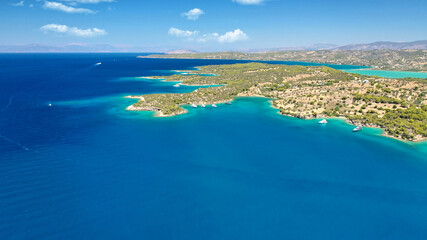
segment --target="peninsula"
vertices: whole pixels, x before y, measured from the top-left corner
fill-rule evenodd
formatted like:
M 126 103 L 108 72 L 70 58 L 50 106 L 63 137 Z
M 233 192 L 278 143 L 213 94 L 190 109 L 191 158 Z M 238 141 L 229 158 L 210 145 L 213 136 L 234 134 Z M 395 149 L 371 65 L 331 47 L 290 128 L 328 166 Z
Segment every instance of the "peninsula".
M 298 51 L 281 51 L 254 53 L 230 52 L 198 53 L 173 54 L 159 55 L 140 56 L 140 58 L 174 58 L 197 59 L 219 59 L 242 60 L 271 61 L 292 61 L 309 62 L 344 65 L 352 65 L 372 67 L 379 70 L 408 71 L 412 71 L 427 72 L 427 50 L 399 50 L 381 49 L 379 50 L 336 50 Z
M 167 81 L 181 82 L 181 84 L 198 86 L 207 85 L 215 85 L 215 87 L 201 88 L 189 93 L 153 94 L 138 96 L 128 96 L 140 100 L 127 108 L 128 110 L 139 111 L 155 111 L 157 116 L 172 116 L 188 112 L 181 106 L 188 105 L 206 105 L 230 102 L 236 97 L 253 96 L 270 98 L 274 107 L 279 109 L 281 114 L 304 119 L 320 118 L 343 117 L 354 124 L 371 127 L 378 127 L 384 129 L 387 136 L 409 141 L 424 141 L 427 137 L 427 80 L 410 78 L 400 79 L 389 79 L 348 73 L 323 66 L 293 66 L 256 63 L 248 63 L 246 64 L 199 66 L 197 71 L 190 71 L 191 74 L 153 77 Z

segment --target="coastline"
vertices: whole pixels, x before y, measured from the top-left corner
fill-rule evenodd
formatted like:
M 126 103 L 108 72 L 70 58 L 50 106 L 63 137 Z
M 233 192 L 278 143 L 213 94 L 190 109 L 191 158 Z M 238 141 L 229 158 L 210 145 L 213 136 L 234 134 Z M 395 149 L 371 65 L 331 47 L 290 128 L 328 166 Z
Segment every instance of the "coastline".
M 392 70 L 382 69 L 376 66 L 366 66 L 365 68 L 347 69 L 341 71 L 354 71 L 365 70 L 380 71 L 397 72 L 415 73 L 427 73 L 427 71 L 421 70 L 418 71 L 414 70 Z
M 172 114 L 164 114 L 161 110 L 153 108 L 145 107 L 135 107 L 132 105 L 131 105 L 126 108 L 127 111 L 144 111 L 155 112 L 154 117 L 171 117 L 184 114 L 188 112 L 188 110 L 184 109 L 180 111 L 176 112 L 175 112 Z M 127 98 L 133 98 L 131 97 L 124 97 Z
M 277 111 L 277 114 L 301 120 L 327 119 L 337 119 L 345 121 L 349 125 L 353 126 L 360 125 L 365 128 L 372 128 L 379 129 L 383 132 L 380 134 L 375 134 L 380 136 L 394 139 L 407 144 L 416 143 L 427 143 L 427 138 L 410 141 L 387 134 L 382 127 L 374 125 L 360 124 L 356 124 L 347 118 L 345 117 L 332 117 L 328 116 L 312 117 L 308 117 L 303 118 L 295 115 L 284 114 L 279 111 Z M 182 115 L 188 113 L 187 109 L 183 108 L 183 110 L 169 115 L 165 114 L 158 109 L 151 108 L 137 107 L 131 105 L 126 108 L 127 111 L 148 111 L 156 113 L 152 117 L 172 117 Z M 223 104 L 226 102 L 232 102 L 241 98 L 257 98 L 270 99 L 270 107 L 274 109 L 279 110 L 279 107 L 274 106 L 273 101 L 274 99 L 263 96 L 257 95 L 252 95 L 248 96 L 239 96 L 234 99 L 230 99 L 229 101 L 225 101 L 208 103 L 202 103 L 206 105 L 219 104 Z M 124 97 L 126 98 L 137 99 L 141 99 L 141 97 L 129 96 Z M 182 106 L 189 106 L 187 104 Z
M 280 61 L 323 64 L 334 65 L 351 65 L 369 68 L 373 67 L 377 69 L 393 71 L 404 71 L 427 72 L 425 65 L 419 63 L 425 62 L 425 54 L 427 50 L 418 50 L 378 49 L 370 50 L 303 50 L 293 51 L 289 50 L 257 52 L 218 52 L 196 53 L 170 54 L 156 54 L 141 56 L 137 58 L 181 59 L 186 59 L 233 60 L 256 61 Z
M 242 59 L 232 59 L 210 58 L 205 58 L 183 57 L 163 57 L 159 58 L 158 56 L 153 57 L 149 56 L 137 56 L 137 58 L 156 59 L 171 59 L 178 60 L 182 59 L 193 60 L 219 60 L 240 61 L 263 62 L 269 62 L 272 64 L 277 64 L 277 62 L 294 62 L 306 64 L 314 64 L 334 66 L 338 66 L 347 65 L 351 66 L 353 64 L 339 64 L 332 62 L 326 62 L 328 61 L 322 62 L 301 61 L 289 60 L 268 60 L 244 58 Z M 400 72 L 427 73 L 427 70 L 411 70 L 401 69 L 381 68 L 377 66 L 358 65 L 357 64 L 358 68 L 348 69 L 344 69 L 341 71 L 349 71 L 366 70 L 385 71 L 396 72 Z M 180 73 L 184 72 L 185 73 L 193 70 L 170 70 Z M 194 70 L 197 71 L 198 69 Z
M 326 119 L 335 119 L 344 120 L 348 125 L 355 126 L 360 125 L 365 128 L 372 128 L 379 129 L 383 132 L 381 134 L 377 134 L 380 136 L 390 138 L 406 143 L 427 143 L 427 138 L 414 140 L 415 141 L 411 141 L 400 138 L 387 134 L 385 130 L 380 126 L 373 125 L 369 125 L 358 123 L 356 124 L 351 120 L 345 117 L 337 117 L 339 116 L 333 117 L 328 116 L 312 117 L 305 117 L 303 118 L 295 115 L 285 114 L 279 111 L 276 113 L 282 116 L 285 116 L 297 119 L 304 120 L 310 120 L 319 119 L 317 120 Z M 281 109 L 273 105 L 273 98 L 270 102 L 271 104 L 270 106 L 275 109 L 279 110 Z M 261 96 L 246 96 L 249 97 L 258 97 L 265 98 L 267 97 Z
M 423 142 L 427 140 L 422 134 L 415 134 L 411 137 L 395 133 L 391 131 L 387 124 L 383 125 L 376 125 L 384 122 L 378 121 L 368 121 L 365 119 L 342 113 L 327 112 L 325 107 L 312 104 L 312 98 L 317 99 L 311 95 L 304 96 L 305 92 L 300 92 L 298 87 L 286 88 L 288 92 L 285 96 L 292 98 L 293 95 L 305 97 L 302 103 L 308 104 L 311 100 L 309 107 L 293 107 L 292 102 L 284 102 L 285 97 L 281 96 L 279 91 L 267 93 L 262 92 L 263 86 L 272 83 L 268 82 L 262 82 L 257 85 L 249 87 L 243 91 L 239 89 L 231 94 L 227 93 L 223 96 L 220 91 L 225 91 L 216 89 L 201 91 L 197 89 L 189 93 L 183 93 L 160 94 L 156 94 L 147 98 L 147 102 L 143 96 L 127 96 L 127 97 L 141 100 L 126 109 L 132 111 L 155 111 L 155 117 L 168 117 L 185 114 L 189 111 L 181 107 L 192 104 L 199 105 L 204 105 L 219 104 L 229 102 L 239 97 L 259 97 L 272 99 L 272 108 L 280 109 L 279 114 L 287 116 L 302 119 L 335 118 L 340 118 L 345 120 L 348 124 L 370 128 L 382 129 L 381 135 L 389 138 L 393 138 L 400 141 L 417 142 Z M 212 86 L 211 81 L 205 80 L 199 81 L 198 77 L 195 81 L 185 81 L 185 78 L 179 77 L 164 78 L 156 77 L 152 78 L 169 82 L 179 82 L 179 85 L 197 87 Z M 316 75 L 325 76 L 322 71 L 318 71 L 313 74 L 300 74 L 292 77 L 284 78 L 284 81 L 298 81 L 302 78 L 309 78 Z M 269 65 L 263 66 L 259 66 L 255 64 L 255 70 L 249 69 L 245 74 L 261 73 L 268 71 L 275 71 L 278 67 L 272 69 Z M 364 112 L 368 111 L 373 111 L 378 105 L 383 112 L 382 107 L 392 108 L 387 103 L 377 102 L 373 106 L 369 106 Z M 365 84 L 359 81 L 348 80 L 346 83 L 351 87 L 359 88 Z M 211 94 L 208 98 L 203 95 L 207 91 Z M 363 107 L 362 103 L 358 102 L 355 107 Z M 226 80 L 223 86 L 227 86 L 231 83 Z M 369 88 L 373 88 L 372 85 L 368 80 Z M 192 94 L 190 98 L 185 99 L 190 93 Z M 253 65 L 236 65 L 239 66 L 254 66 Z M 360 115 L 353 110 L 355 116 Z M 343 103 L 348 97 L 343 98 Z M 262 70 L 256 70 L 258 66 Z M 227 79 L 227 73 L 223 78 Z M 325 100 L 321 96 L 320 101 Z M 313 85 L 316 88 L 319 84 Z M 272 79 L 277 79 L 274 75 Z M 413 84 L 411 82 L 403 84 Z M 282 95 L 286 93 L 284 89 Z M 355 80 L 359 77 L 356 75 Z M 173 71 L 179 72 L 177 69 Z M 362 113 L 362 110 L 357 111 Z M 395 134 L 396 136 L 390 135 Z
M 401 70 L 397 71 L 388 70 L 384 70 L 376 68 L 368 68 L 364 69 L 351 69 L 341 70 L 345 72 L 357 74 L 370 76 L 374 77 L 391 78 L 414 78 L 427 79 L 427 72 L 419 71 L 405 71 Z

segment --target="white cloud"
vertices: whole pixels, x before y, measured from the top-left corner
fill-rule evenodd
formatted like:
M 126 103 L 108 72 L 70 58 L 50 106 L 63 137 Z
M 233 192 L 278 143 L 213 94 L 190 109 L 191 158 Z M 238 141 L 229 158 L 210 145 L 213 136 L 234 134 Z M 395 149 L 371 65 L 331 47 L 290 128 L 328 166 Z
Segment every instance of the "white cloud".
M 43 8 L 48 9 L 62 11 L 68 13 L 79 13 L 94 14 L 95 12 L 89 9 L 81 8 L 76 8 L 68 6 L 58 2 L 53 2 L 45 1 Z
M 182 16 L 186 17 L 189 20 L 197 20 L 200 16 L 204 14 L 204 11 L 198 8 L 193 8 L 195 9 L 192 9 L 185 13 L 182 13 Z
M 70 35 L 80 37 L 92 37 L 106 35 L 107 33 L 105 30 L 96 28 L 82 29 L 80 29 L 76 27 L 70 27 L 66 25 L 52 24 L 43 25 L 40 29 L 45 32 L 52 32 Z
M 24 1 L 19 1 L 21 2 L 12 3 L 11 5 L 16 7 L 20 7 L 24 6 Z
M 231 1 L 236 2 L 240 4 L 247 5 L 258 5 L 266 1 L 267 0 L 233 0 Z
M 116 0 L 60 0 L 62 1 L 76 3 L 91 4 L 95 4 L 105 2 L 113 2 Z
M 236 30 L 228 32 L 223 35 L 219 36 L 218 41 L 221 43 L 230 43 L 238 41 L 240 41 L 248 39 L 248 36 L 244 32 L 239 29 L 236 29 Z
M 198 36 L 199 32 L 198 31 L 194 31 L 182 30 L 173 27 L 171 28 L 170 28 L 168 32 L 169 34 L 170 35 L 178 37 L 183 37 L 187 38 L 194 37 Z
M 181 30 L 173 27 L 168 30 L 169 35 L 184 39 L 188 41 L 195 41 L 200 42 L 215 41 L 221 43 L 231 43 L 239 41 L 247 40 L 248 38 L 247 34 L 245 34 L 242 30 L 238 29 L 231 31 L 227 32 L 223 35 L 219 35 L 218 33 L 213 33 L 201 34 L 197 31 Z

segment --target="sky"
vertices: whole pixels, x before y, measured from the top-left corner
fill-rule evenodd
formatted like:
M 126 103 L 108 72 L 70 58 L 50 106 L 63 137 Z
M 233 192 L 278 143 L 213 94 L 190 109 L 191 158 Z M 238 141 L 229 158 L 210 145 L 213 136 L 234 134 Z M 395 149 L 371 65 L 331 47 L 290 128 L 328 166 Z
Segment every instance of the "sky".
M 310 0 L 300 1 L 276 0 L 103 0 L 0 0 L 0 45 L 20 45 L 35 44 L 53 46 L 85 46 L 89 45 L 114 46 L 120 49 L 147 51 L 182 49 L 191 49 L 199 51 L 217 51 L 247 49 L 261 49 L 306 46 L 321 43 L 331 43 L 339 45 L 380 41 L 411 41 L 427 39 L 427 0 L 362 0 L 356 1 L 338 0 Z

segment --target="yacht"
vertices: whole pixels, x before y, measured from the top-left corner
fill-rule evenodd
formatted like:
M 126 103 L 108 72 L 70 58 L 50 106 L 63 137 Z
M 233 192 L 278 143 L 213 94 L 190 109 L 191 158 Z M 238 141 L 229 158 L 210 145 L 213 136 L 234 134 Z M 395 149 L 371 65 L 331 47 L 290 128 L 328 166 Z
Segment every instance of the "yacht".
M 172 86 L 174 87 L 180 87 L 180 84 L 176 84 L 174 85 Z
M 327 119 L 323 119 L 319 121 L 319 124 L 326 124 L 329 122 L 325 120 Z
M 227 102 L 224 104 L 228 105 L 231 105 L 231 102 Z
M 320 124 L 327 124 L 328 123 L 326 119 L 324 119 L 318 122 Z
M 52 103 L 50 101 L 48 105 L 50 107 L 52 107 Z
M 217 105 L 216 104 L 212 104 L 213 109 L 214 108 L 217 108 Z
M 99 62 L 95 64 L 97 66 L 102 64 L 103 63 Z
M 205 104 L 202 104 L 201 107 L 204 108 L 206 107 Z
M 358 126 L 352 130 L 354 131 L 352 132 L 357 132 L 362 130 L 363 129 L 362 126 Z
M 191 107 L 196 108 L 197 108 L 197 105 L 193 104 L 191 104 Z

